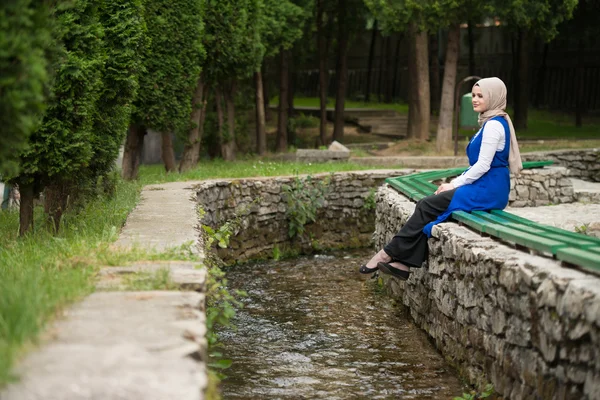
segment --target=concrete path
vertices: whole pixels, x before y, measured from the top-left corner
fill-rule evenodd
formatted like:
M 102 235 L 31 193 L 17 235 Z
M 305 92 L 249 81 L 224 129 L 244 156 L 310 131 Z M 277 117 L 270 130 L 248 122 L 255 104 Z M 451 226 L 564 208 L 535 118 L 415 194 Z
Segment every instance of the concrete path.
M 100 272 L 96 292 L 79 303 L 69 308 L 50 325 L 42 336 L 39 349 L 31 351 L 14 370 L 20 379 L 0 392 L 1 400 L 201 400 L 207 384 L 206 357 L 207 346 L 204 295 L 206 272 L 199 263 L 172 261 L 168 262 L 139 262 L 129 266 L 103 268 Z M 196 243 L 198 237 L 196 207 L 192 183 L 181 182 L 147 186 L 143 191 L 140 202 L 129 216 L 126 224 L 115 246 L 162 250 L 192 242 Z M 175 291 L 123 291 L 130 287 L 127 277 L 150 277 L 166 269 Z M 191 247 L 202 257 L 197 245 Z
M 146 249 L 164 250 L 169 247 L 175 247 L 190 243 L 195 243 L 192 247 L 194 251 L 198 250 L 197 242 L 198 238 L 197 227 L 198 220 L 196 210 L 196 202 L 191 197 L 196 195 L 192 187 L 199 182 L 174 182 L 163 184 L 145 186 L 142 192 L 140 201 L 134 211 L 130 214 L 118 240 L 114 245 L 118 247 L 130 247 L 135 246 Z

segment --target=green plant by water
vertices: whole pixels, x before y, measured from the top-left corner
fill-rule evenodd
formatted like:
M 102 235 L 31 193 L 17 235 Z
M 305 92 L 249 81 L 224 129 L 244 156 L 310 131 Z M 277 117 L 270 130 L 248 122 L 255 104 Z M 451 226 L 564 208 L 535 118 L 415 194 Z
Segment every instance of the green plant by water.
M 303 234 L 305 230 L 305 225 L 316 220 L 318 210 L 325 205 L 325 197 L 331 189 L 331 176 L 321 180 L 314 180 L 310 175 L 303 179 L 295 175 L 295 177 L 290 185 L 286 184 L 282 185 L 283 194 L 282 195 L 287 204 L 286 217 L 289 223 L 288 236 L 292 238 Z
M 472 391 L 469 393 L 463 393 L 462 396 L 458 397 L 454 397 L 453 400 L 473 400 L 484 399 L 490 397 L 494 392 L 494 386 L 491 384 L 487 384 L 483 390 L 482 392 Z
M 376 207 L 375 195 L 376 191 L 375 189 L 370 189 L 368 194 L 364 201 L 363 208 L 366 210 L 374 210 Z

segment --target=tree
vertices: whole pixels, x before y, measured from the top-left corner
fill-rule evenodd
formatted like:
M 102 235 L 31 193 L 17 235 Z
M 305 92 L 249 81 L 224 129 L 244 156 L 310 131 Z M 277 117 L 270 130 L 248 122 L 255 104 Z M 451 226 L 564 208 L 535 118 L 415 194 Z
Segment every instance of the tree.
M 93 138 L 92 126 L 96 102 L 100 94 L 104 54 L 101 39 L 103 35 L 103 30 L 98 18 L 98 7 L 96 3 L 86 0 L 78 0 L 71 3 L 57 5 L 54 13 L 56 20 L 56 35 L 64 46 L 57 56 L 53 67 L 57 73 L 52 86 L 52 96 L 49 101 L 41 126 L 30 136 L 28 148 L 21 154 L 21 172 L 15 180 L 21 188 L 21 206 L 20 235 L 24 234 L 33 226 L 33 202 L 35 194 L 46 188 L 46 211 L 57 229 L 69 195 L 74 193 L 74 188 L 90 162 L 93 152 L 92 144 Z
M 144 10 L 141 0 L 103 0 L 100 4 L 100 21 L 104 29 L 104 35 L 103 46 L 106 54 L 105 65 L 102 76 L 102 91 L 97 102 L 94 117 L 94 123 L 92 131 L 92 150 L 94 154 L 90 162 L 89 171 L 93 183 L 107 175 L 113 168 L 121 145 L 127 133 L 134 102 L 138 89 L 138 77 L 143 69 L 142 58 L 146 44 L 146 27 L 143 16 Z
M 407 32 L 409 41 L 409 79 L 410 83 L 409 96 L 408 137 L 424 140 L 429 138 L 430 100 L 427 29 L 428 25 L 426 10 L 430 3 L 414 0 L 364 0 L 374 16 L 380 21 L 384 32 Z
M 572 75 L 573 83 L 572 87 L 575 91 L 575 126 L 580 128 L 583 124 L 583 117 L 586 110 L 586 96 L 590 93 L 585 90 L 589 88 L 589 84 L 585 81 L 584 76 L 586 65 L 585 49 L 587 44 L 592 42 L 600 33 L 600 27 L 597 23 L 600 13 L 600 3 L 592 0 L 580 0 L 574 12 L 572 20 L 563 22 L 558 28 L 561 34 L 559 38 L 570 44 L 569 48 L 577 48 L 576 56 L 577 64 L 576 73 Z M 543 88 L 544 71 L 539 72 L 539 89 Z M 548 44 L 544 48 L 544 61 L 548 51 Z
M 557 26 L 563 21 L 571 18 L 574 9 L 579 0 L 496 0 L 496 5 L 500 18 L 510 26 L 517 38 L 517 44 L 516 61 L 514 67 L 515 72 L 514 105 L 514 121 L 515 129 L 526 129 L 529 100 L 529 70 L 530 42 L 534 35 L 545 41 L 550 41 L 558 33 Z
M 276 148 L 280 151 L 285 151 L 287 147 L 287 121 L 289 109 L 289 102 L 287 90 L 289 86 L 289 70 L 287 66 L 289 62 L 289 52 L 293 45 L 303 35 L 302 28 L 307 15 L 302 7 L 288 0 L 265 0 L 260 36 L 265 49 L 264 58 L 259 61 L 262 66 L 263 60 L 279 55 L 280 59 L 279 79 L 280 83 L 277 140 Z M 256 112 L 262 115 L 257 122 L 257 152 L 262 155 L 266 149 L 266 141 L 264 123 L 264 100 L 259 92 L 259 85 L 262 85 L 262 74 L 260 68 L 255 71 L 256 93 Z M 259 105 L 259 100 L 263 100 L 263 106 Z
M 358 0 L 338 0 L 337 9 L 337 33 L 336 64 L 336 97 L 334 123 L 333 139 L 339 141 L 343 141 L 344 129 L 344 114 L 347 85 L 347 58 L 348 46 L 351 40 L 350 34 L 350 30 L 357 27 L 363 28 L 366 24 L 366 11 L 363 2 Z
M 326 137 L 327 117 L 327 98 L 328 76 L 328 55 L 329 41 L 328 32 L 331 32 L 331 27 L 333 23 L 331 16 L 334 13 L 329 10 L 330 4 L 325 0 L 316 0 L 316 19 L 317 41 L 317 48 L 319 63 L 319 88 L 320 110 L 319 141 L 320 145 L 325 145 L 327 141 Z
M 146 3 L 144 16 L 147 26 L 148 47 L 143 56 L 143 65 L 144 73 L 139 76 L 139 88 L 125 148 L 122 173 L 125 179 L 136 179 L 143 136 L 148 128 L 162 133 L 162 156 L 167 171 L 174 171 L 176 167 L 172 143 L 172 133 L 186 139 L 190 126 L 190 117 L 192 110 L 192 99 L 200 74 L 204 51 L 202 43 L 203 23 L 202 4 L 200 0 L 180 0 L 174 1 L 154 0 Z
M 49 9 L 46 5 L 32 0 L 22 0 L 18 1 L 5 1 L 0 4 L 0 20 L 2 24 L 0 28 L 0 124 L 2 131 L 0 138 L 0 176 L 13 177 L 19 173 L 19 154 L 26 149 L 30 134 L 37 129 L 46 106 L 45 101 L 47 89 L 51 77 L 49 69 L 51 63 L 48 52 L 54 47 L 52 28 Z
M 260 39 L 263 8 L 263 0 L 207 0 L 205 7 L 205 26 L 204 45 L 207 52 L 206 61 L 204 65 L 203 78 L 207 85 L 215 90 L 215 95 L 217 104 L 219 138 L 221 155 L 227 160 L 235 160 L 235 107 L 234 98 L 238 80 L 252 76 L 259 69 L 265 51 L 265 47 Z M 227 122 L 225 125 L 221 99 L 223 98 L 227 112 Z
M 376 45 L 376 41 L 378 33 L 378 24 L 375 18 L 372 23 L 371 41 L 370 42 L 368 61 L 367 71 L 366 86 L 365 101 L 368 102 L 370 101 L 371 84 L 372 74 L 372 68 L 374 57 Z

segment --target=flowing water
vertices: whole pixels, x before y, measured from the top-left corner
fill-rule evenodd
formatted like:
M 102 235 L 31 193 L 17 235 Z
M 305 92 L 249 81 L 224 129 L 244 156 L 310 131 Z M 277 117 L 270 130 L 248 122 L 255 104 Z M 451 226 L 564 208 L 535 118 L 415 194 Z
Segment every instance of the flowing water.
M 229 288 L 245 290 L 249 295 L 243 299 L 244 306 L 233 319 L 237 330 L 220 330 L 219 335 L 224 351 L 224 357 L 234 361 L 231 367 L 224 372 L 228 376 L 222 383 L 223 399 L 449 399 L 462 393 L 463 386 L 426 337 L 391 299 L 378 292 L 375 281 L 357 272 L 357 267 L 371 256 L 371 251 L 361 250 L 350 252 L 339 252 L 276 262 L 272 261 L 237 266 L 227 269 Z

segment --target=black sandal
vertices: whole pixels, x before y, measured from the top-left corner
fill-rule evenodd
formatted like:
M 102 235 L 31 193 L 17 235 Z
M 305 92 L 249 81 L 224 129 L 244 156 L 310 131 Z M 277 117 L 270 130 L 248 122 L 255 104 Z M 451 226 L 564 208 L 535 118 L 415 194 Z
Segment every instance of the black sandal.
M 377 271 L 378 269 L 377 265 L 375 268 L 368 268 L 365 263 L 365 265 L 362 265 L 359 270 L 359 273 L 364 274 L 369 274 Z
M 379 262 L 377 265 L 381 272 L 394 276 L 401 280 L 406 280 L 410 277 L 410 273 L 409 271 L 401 270 L 390 265 L 389 263 Z

